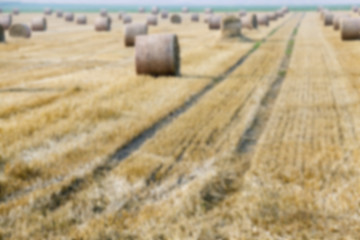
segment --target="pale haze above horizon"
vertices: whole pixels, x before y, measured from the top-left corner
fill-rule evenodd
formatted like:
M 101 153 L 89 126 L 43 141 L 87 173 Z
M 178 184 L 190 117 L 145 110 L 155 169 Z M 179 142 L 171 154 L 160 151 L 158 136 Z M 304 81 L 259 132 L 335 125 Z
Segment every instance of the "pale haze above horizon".
M 199 0 L 195 1 L 189 0 L 171 0 L 173 1 L 165 0 L 0 0 L 0 6 L 2 2 L 11 2 L 34 3 L 59 3 L 72 4 L 70 3 L 79 4 L 100 4 L 98 3 L 107 4 L 132 5 L 183 5 L 185 4 L 190 6 L 193 5 L 257 5 L 317 5 L 356 4 L 360 4 L 360 0 L 301 0 L 254 0 L 250 1 L 232 0 Z

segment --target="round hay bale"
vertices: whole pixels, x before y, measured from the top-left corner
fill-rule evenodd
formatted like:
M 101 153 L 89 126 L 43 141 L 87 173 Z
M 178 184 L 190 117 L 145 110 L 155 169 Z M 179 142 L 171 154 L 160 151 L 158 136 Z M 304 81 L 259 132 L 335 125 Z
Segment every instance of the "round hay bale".
M 189 12 L 189 8 L 187 7 L 183 7 L 182 10 L 183 13 L 188 13 Z
M 33 19 L 32 19 L 31 23 L 31 27 L 32 31 L 45 31 L 47 28 L 47 21 L 45 17 L 37 17 Z
M 333 23 L 333 27 L 335 31 L 339 30 L 340 28 L 341 21 L 344 19 L 350 18 L 350 16 L 348 15 L 336 15 L 334 18 Z
M 258 22 L 257 17 L 254 13 L 250 18 L 254 29 L 257 29 L 258 27 Z
M 285 6 L 286 7 L 282 7 L 281 10 L 285 16 L 289 11 L 289 8 Z
M 208 25 L 209 23 L 209 29 L 212 30 L 217 30 L 221 28 L 221 17 L 219 16 L 214 15 L 210 17 L 209 20 Z
M 130 47 L 134 46 L 135 44 L 135 40 L 136 36 L 143 35 L 147 35 L 148 31 L 148 27 L 147 24 L 144 24 L 136 23 L 134 24 L 127 24 L 125 27 L 124 33 L 125 37 L 125 46 Z
M 228 38 L 237 37 L 241 36 L 241 22 L 239 18 L 232 16 L 231 16 L 223 19 L 222 24 L 222 37 L 224 38 Z
M 0 15 L 0 25 L 5 29 L 3 30 L 8 30 L 10 27 L 12 23 L 12 15 L 8 14 L 4 14 L 6 15 Z
M 95 19 L 95 24 L 94 22 L 95 28 L 95 30 L 98 31 L 110 31 L 111 29 L 111 21 L 109 17 L 104 17 L 100 16 Z
M 63 12 L 60 10 L 58 10 L 56 11 L 56 15 L 58 18 L 62 18 L 63 16 Z
M 170 18 L 171 23 L 176 24 L 181 24 L 182 20 L 181 16 L 177 14 L 173 14 Z
M 269 18 L 267 14 L 259 14 L 258 16 L 257 14 L 257 19 L 258 25 L 265 26 L 269 26 Z
M 209 20 L 212 16 L 212 14 L 206 14 L 204 18 L 204 22 L 208 24 L 209 22 Z
M 76 20 L 77 24 L 82 25 L 86 25 L 87 23 L 87 16 L 83 14 L 79 15 L 78 15 Z
M 20 14 L 20 10 L 18 8 L 14 8 L 12 12 L 14 16 L 15 15 L 19 15 Z
M 151 12 L 153 12 L 151 13 L 155 15 L 159 14 L 159 10 L 160 11 L 158 7 L 156 6 L 153 7 Z
M 65 21 L 70 22 L 72 22 L 74 19 L 74 14 L 70 12 L 66 12 L 64 15 L 64 17 Z
M 212 8 L 205 8 L 204 12 L 207 14 L 212 14 L 213 12 Z
M 243 17 L 247 15 L 247 12 L 243 10 L 239 12 L 239 17 Z
M 53 12 L 51 8 L 45 8 L 44 10 L 44 14 L 47 15 L 51 15 L 52 13 Z
M 138 12 L 141 13 L 145 13 L 145 8 L 143 7 L 139 7 Z
M 104 17 L 108 16 L 108 13 L 106 9 L 101 9 L 100 12 L 100 16 Z
M 161 12 L 161 18 L 163 19 L 167 19 L 168 17 L 168 12 L 164 10 Z
M 353 12 L 357 13 L 359 10 L 358 6 L 353 6 L 352 9 Z
M 31 31 L 30 27 L 25 24 L 17 23 L 19 24 L 14 24 L 10 27 L 9 31 L 9 35 L 12 37 L 17 38 L 30 38 L 31 36 Z
M 194 22 L 199 22 L 199 14 L 197 13 L 193 13 L 191 16 L 191 21 Z
M 276 21 L 277 19 L 277 14 L 275 12 L 271 12 L 273 13 L 268 14 L 270 22 L 271 21 Z
M 0 7 L 0 13 L 4 12 L 3 11 Z
M 125 14 L 125 13 L 121 11 L 119 12 L 118 13 L 118 19 L 121 20 L 122 20 L 122 19 Z
M 241 22 L 242 28 L 246 28 L 250 30 L 255 29 L 259 28 L 258 27 L 258 22 L 256 14 L 253 14 L 248 16 L 240 18 Z
M 356 18 L 356 19 L 347 18 L 349 19 L 343 19 L 340 24 L 341 30 L 341 34 L 342 40 L 354 40 L 359 39 L 360 35 L 360 19 Z
M 132 17 L 130 15 L 127 15 L 123 16 L 123 23 L 126 24 L 133 22 L 132 21 Z
M 324 16 L 324 25 L 327 26 L 331 26 L 333 25 L 334 15 L 333 13 L 327 12 Z
M 278 10 L 277 12 L 276 10 L 277 18 L 281 18 L 284 17 L 284 13 L 280 10 Z
M 173 34 L 155 34 L 157 35 L 138 36 L 136 37 L 135 50 L 136 70 L 137 74 L 145 74 L 157 76 L 162 75 L 179 75 L 180 71 L 180 47 L 179 47 L 177 35 Z
M 151 15 L 147 17 L 147 24 L 148 26 L 153 25 L 151 26 L 156 26 L 158 22 L 157 20 L 157 16 L 155 15 Z
M 323 21 L 324 18 L 326 16 L 324 15 L 330 11 L 326 9 L 324 9 L 320 12 L 320 16 Z
M 1 24 L 0 26 L 0 42 L 5 42 L 5 30 L 3 26 Z

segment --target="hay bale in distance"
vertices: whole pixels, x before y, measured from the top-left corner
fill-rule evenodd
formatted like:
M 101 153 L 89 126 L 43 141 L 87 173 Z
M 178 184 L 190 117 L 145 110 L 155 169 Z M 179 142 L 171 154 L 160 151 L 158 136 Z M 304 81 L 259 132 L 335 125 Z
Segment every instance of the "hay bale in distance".
M 277 18 L 281 18 L 284 17 L 284 13 L 280 10 L 279 10 L 277 11 L 276 12 Z
M 193 13 L 191 16 L 191 21 L 194 22 L 199 22 L 199 14 L 197 13 Z
M 147 17 L 147 24 L 148 26 L 153 25 L 151 26 L 156 26 L 158 22 L 157 20 L 157 16 L 155 15 L 151 15 Z
M 118 13 L 118 19 L 121 20 L 122 20 L 122 19 L 125 14 L 125 13 L 121 11 L 119 12 Z
M 5 15 L 0 15 L 0 25 L 3 25 L 1 26 L 5 29 L 3 30 L 8 30 L 10 27 L 12 23 L 12 15 L 8 14 L 3 14 Z
M 98 31 L 110 31 L 111 29 L 111 21 L 109 17 L 104 17 L 100 16 L 95 19 L 95 24 L 94 22 L 95 28 L 95 30 Z
M 212 8 L 205 8 L 204 12 L 207 14 L 212 14 L 213 12 Z
M 161 18 L 163 19 L 167 19 L 168 17 L 168 11 L 164 10 L 161 12 Z
M 45 17 L 37 17 L 33 19 L 32 18 L 31 25 L 31 30 L 34 31 L 45 31 L 47 28 L 47 21 Z
M 248 16 L 240 18 L 241 22 L 242 28 L 246 28 L 251 30 L 253 29 L 257 29 L 258 27 L 257 16 L 254 14 Z
M 256 14 L 252 14 L 250 18 L 254 29 L 257 29 L 258 27 L 258 22 Z
M 269 18 L 267 14 L 259 14 L 258 16 L 257 14 L 257 19 L 258 25 L 267 26 L 269 26 Z
M 181 24 L 182 20 L 181 16 L 177 14 L 173 14 L 170 18 L 171 23 L 176 24 Z
M 60 10 L 58 10 L 56 11 L 56 15 L 58 18 L 62 18 L 63 16 L 63 12 Z
M 286 6 L 285 6 L 281 8 L 281 10 L 285 16 L 289 11 L 289 8 Z
M 331 26 L 333 25 L 334 15 L 333 13 L 327 12 L 326 14 L 325 12 L 324 19 L 324 25 L 327 26 Z
M 224 38 L 228 38 L 237 37 L 241 36 L 241 23 L 240 19 L 233 16 L 231 16 L 223 19 L 222 24 L 222 37 Z
M 53 12 L 51 8 L 45 8 L 44 10 L 44 14 L 47 15 L 52 15 L 52 11 Z
M 353 12 L 357 13 L 359 11 L 359 7 L 357 6 L 353 6 L 352 9 Z
M 221 17 L 219 16 L 214 15 L 210 17 L 209 20 L 208 25 L 209 23 L 209 29 L 212 30 L 217 30 L 221 28 Z
M 347 19 L 343 19 L 340 24 L 341 30 L 341 36 L 342 40 L 354 40 L 359 39 L 360 35 L 360 19 L 353 19 L 349 18 Z
M 326 9 L 324 9 L 320 12 L 320 16 L 322 20 L 323 20 L 326 13 L 330 11 Z
M 270 22 L 271 21 L 276 21 L 277 19 L 277 14 L 274 12 L 268 14 Z
M 5 30 L 3 26 L 1 24 L 0 26 L 0 42 L 5 42 Z
M 125 27 L 124 33 L 125 37 L 125 46 L 127 47 L 131 47 L 135 45 L 135 40 L 136 36 L 143 35 L 147 35 L 148 33 L 148 28 L 147 24 L 133 23 L 135 24 L 127 24 Z
M 344 19 L 350 18 L 350 16 L 348 15 L 336 15 L 334 18 L 333 23 L 333 27 L 335 31 L 339 30 L 340 29 L 341 21 Z
M 100 12 L 100 16 L 105 17 L 109 16 L 108 15 L 108 13 L 106 9 L 101 9 Z
M 157 35 L 137 36 L 136 39 L 135 48 L 136 70 L 137 74 L 144 74 L 157 76 L 164 75 L 179 75 L 180 71 L 180 47 L 179 47 L 177 35 L 173 34 L 155 34 Z
M 86 25 L 87 23 L 87 16 L 83 14 L 79 15 L 78 15 L 76 20 L 77 24 L 82 25 Z
M 9 34 L 11 37 L 18 38 L 30 38 L 31 36 L 31 30 L 29 26 L 25 24 L 19 23 L 12 25 L 9 30 Z
M 189 8 L 187 7 L 183 7 L 182 10 L 183 13 L 188 13 L 189 12 Z
M 72 22 L 74 19 L 74 14 L 70 12 L 66 12 L 64 15 L 64 17 L 65 21 L 70 22 Z
M 208 25 L 209 21 L 209 20 L 212 16 L 212 14 L 206 14 L 204 18 L 204 23 L 207 23 Z
M 242 10 L 240 11 L 239 12 L 239 17 L 245 17 L 247 13 L 245 12 L 247 11 Z
M 139 7 L 138 12 L 141 13 L 145 13 L 145 8 L 143 7 Z
M 12 12 L 14 16 L 15 15 L 19 15 L 20 14 L 20 10 L 18 8 L 14 8 Z
M 4 12 L 3 11 L 0 7 L 0 13 Z
M 153 7 L 151 12 L 153 12 L 151 13 L 155 15 L 159 14 L 160 11 L 158 7 L 156 6 Z
M 132 22 L 132 17 L 130 15 L 127 15 L 123 16 L 123 22 L 124 24 L 128 24 Z
M 242 11 L 239 11 L 238 15 L 240 16 L 238 17 L 243 17 L 247 15 L 247 12 L 243 10 L 241 10 Z

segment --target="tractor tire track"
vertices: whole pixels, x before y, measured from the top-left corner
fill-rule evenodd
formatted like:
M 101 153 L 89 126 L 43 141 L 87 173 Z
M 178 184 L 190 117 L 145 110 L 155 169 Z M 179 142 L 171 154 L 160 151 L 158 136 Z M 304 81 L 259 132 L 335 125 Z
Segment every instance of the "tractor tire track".
M 211 83 L 203 88 L 200 92 L 190 97 L 184 104 L 161 119 L 149 128 L 118 149 L 104 162 L 98 166 L 91 172 L 83 176 L 77 177 L 72 176 L 62 177 L 50 180 L 46 183 L 36 187 L 37 188 L 31 187 L 14 193 L 1 199 L 0 200 L 0 204 L 3 204 L 32 192 L 37 189 L 49 187 L 57 183 L 68 180 L 69 184 L 62 186 L 61 190 L 52 194 L 50 200 L 47 204 L 50 210 L 55 210 L 71 199 L 71 195 L 84 189 L 93 181 L 98 181 L 106 175 L 106 173 L 114 168 L 121 162 L 141 147 L 146 141 L 154 136 L 158 131 L 162 129 L 188 110 L 193 106 L 204 96 L 216 86 L 227 78 L 233 71 L 239 67 L 264 43 L 274 34 L 285 25 L 289 21 L 285 21 L 277 27 L 261 40 L 254 44 L 254 46 L 243 56 L 228 69 L 223 73 L 212 79 Z

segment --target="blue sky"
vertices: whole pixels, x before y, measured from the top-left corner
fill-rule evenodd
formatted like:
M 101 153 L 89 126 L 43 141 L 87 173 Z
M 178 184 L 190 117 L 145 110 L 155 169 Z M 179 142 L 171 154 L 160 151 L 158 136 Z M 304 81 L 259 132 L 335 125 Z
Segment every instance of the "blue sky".
M 195 1 L 191 0 L 0 0 L 0 6 L 2 2 L 6 2 L 45 3 L 62 3 L 93 4 L 105 3 L 112 4 L 126 4 L 133 5 L 137 4 L 142 5 L 192 5 L 250 5 L 316 5 L 339 4 L 360 4 L 360 0 L 296 0 L 220 0 L 199 0 Z

